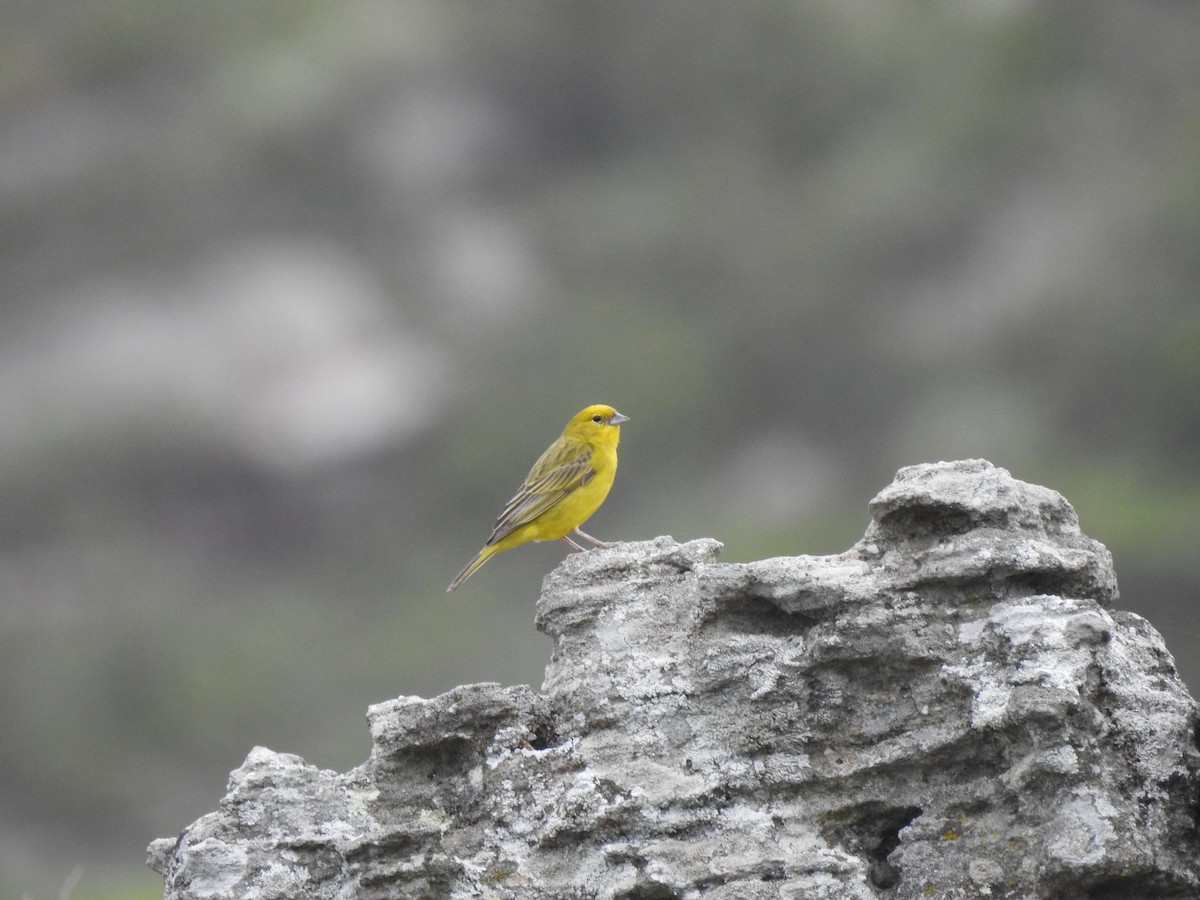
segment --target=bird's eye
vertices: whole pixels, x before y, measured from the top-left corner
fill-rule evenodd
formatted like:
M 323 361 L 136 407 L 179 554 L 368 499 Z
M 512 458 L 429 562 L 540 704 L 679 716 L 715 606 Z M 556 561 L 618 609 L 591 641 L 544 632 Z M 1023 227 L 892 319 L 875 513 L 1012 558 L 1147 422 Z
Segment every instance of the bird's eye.
M 601 423 L 603 420 L 603 415 L 597 414 L 592 417 L 592 421 L 596 423 Z

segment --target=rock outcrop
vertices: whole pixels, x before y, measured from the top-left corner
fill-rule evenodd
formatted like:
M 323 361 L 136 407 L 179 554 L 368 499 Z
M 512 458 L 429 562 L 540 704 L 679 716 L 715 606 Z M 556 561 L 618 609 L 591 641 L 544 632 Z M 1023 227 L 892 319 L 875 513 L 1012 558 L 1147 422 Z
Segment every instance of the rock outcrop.
M 463 686 L 433 699 L 403 697 L 370 707 L 371 758 L 346 774 L 319 770 L 292 756 L 257 748 L 235 772 L 218 810 L 150 847 L 151 865 L 165 876 L 166 898 L 476 898 L 665 900 L 669 898 L 1194 898 L 1200 897 L 1198 715 L 1158 634 L 1137 615 L 1110 610 L 1118 594 L 1109 553 L 1080 531 L 1074 511 L 1060 495 L 977 460 L 906 468 L 869 504 L 873 521 L 862 541 L 840 556 L 776 558 L 745 564 L 717 564 L 718 542 L 664 538 L 569 556 L 544 582 L 536 623 L 556 641 L 542 691 L 488 684 Z

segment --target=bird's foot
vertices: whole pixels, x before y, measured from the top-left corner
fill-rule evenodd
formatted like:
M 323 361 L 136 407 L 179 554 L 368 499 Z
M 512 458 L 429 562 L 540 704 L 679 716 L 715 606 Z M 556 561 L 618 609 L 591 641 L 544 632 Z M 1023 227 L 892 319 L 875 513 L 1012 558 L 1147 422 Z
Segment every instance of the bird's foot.
M 574 533 L 589 541 L 597 548 L 609 548 L 615 545 L 612 543 L 602 541 L 584 532 L 580 528 L 575 528 Z

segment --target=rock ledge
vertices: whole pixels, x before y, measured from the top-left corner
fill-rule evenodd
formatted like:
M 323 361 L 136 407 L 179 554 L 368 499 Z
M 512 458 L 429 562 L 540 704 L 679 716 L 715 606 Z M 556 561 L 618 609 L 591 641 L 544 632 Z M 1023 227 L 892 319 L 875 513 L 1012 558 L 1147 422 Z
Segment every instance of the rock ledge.
M 1200 898 L 1198 713 L 1156 631 L 1134 614 L 1110 611 L 1118 593 L 1108 551 L 1081 533 L 1074 511 L 1057 492 L 1020 482 L 982 459 L 905 468 L 869 505 L 873 519 L 864 538 L 844 554 L 720 565 L 716 540 L 679 543 L 668 537 L 571 556 L 545 579 L 536 622 L 556 642 L 542 692 L 493 684 L 465 685 L 433 699 L 401 697 L 370 707 L 371 758 L 347 773 L 318 770 L 295 756 L 255 748 L 233 774 L 219 809 L 149 848 L 151 866 L 164 875 L 167 898 L 474 898 L 666 900 L 670 898 Z

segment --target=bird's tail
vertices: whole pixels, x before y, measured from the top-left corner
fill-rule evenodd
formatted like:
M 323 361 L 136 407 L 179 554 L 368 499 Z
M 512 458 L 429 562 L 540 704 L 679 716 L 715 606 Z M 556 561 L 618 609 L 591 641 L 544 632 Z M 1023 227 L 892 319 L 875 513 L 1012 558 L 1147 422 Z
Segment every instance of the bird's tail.
M 497 545 L 488 545 L 483 548 L 460 572 L 448 586 L 447 592 L 453 591 L 458 587 L 489 559 L 503 548 Z

